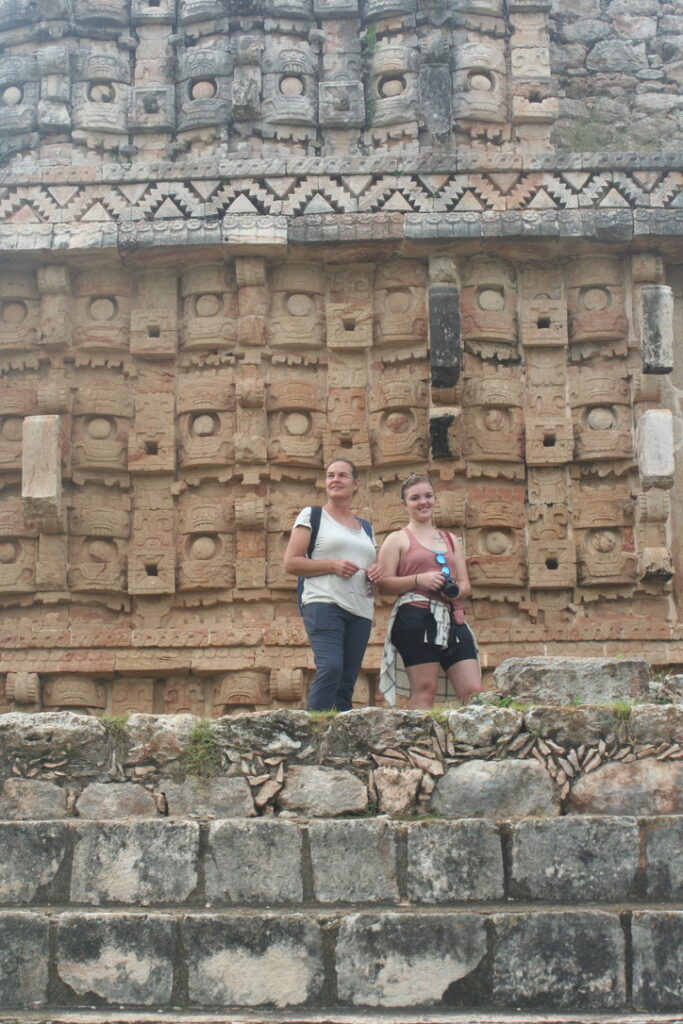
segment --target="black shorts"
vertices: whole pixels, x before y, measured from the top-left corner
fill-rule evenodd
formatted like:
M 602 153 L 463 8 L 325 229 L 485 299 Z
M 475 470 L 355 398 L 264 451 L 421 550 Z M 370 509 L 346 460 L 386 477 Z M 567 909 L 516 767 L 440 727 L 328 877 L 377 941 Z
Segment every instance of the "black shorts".
M 398 607 L 390 639 L 398 651 L 406 667 L 429 663 L 439 663 L 444 670 L 459 662 L 478 658 L 477 648 L 472 632 L 467 624 L 452 624 L 450 643 L 446 649 L 425 641 L 425 632 L 430 626 L 435 627 L 434 619 L 429 609 L 409 604 Z

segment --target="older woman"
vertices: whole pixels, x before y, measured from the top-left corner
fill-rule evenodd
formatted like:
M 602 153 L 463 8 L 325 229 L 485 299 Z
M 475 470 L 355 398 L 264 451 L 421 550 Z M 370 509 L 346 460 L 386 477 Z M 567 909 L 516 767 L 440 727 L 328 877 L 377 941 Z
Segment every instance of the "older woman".
M 452 534 L 436 528 L 433 522 L 435 495 L 429 479 L 421 474 L 412 474 L 401 486 L 401 500 L 407 511 L 408 523 L 404 528 L 388 535 L 380 550 L 379 562 L 383 575 L 380 587 L 382 593 L 398 596 L 389 627 L 380 680 L 380 690 L 391 703 L 395 703 L 397 683 L 401 673 L 396 654 L 402 660 L 408 682 L 409 708 L 432 708 L 436 696 L 440 670 L 445 674 L 455 696 L 464 701 L 482 687 L 476 642 L 465 618 L 462 602 L 471 592 L 464 553 L 460 541 Z M 445 700 L 447 693 L 445 687 L 437 696 Z
M 327 501 L 321 511 L 313 550 L 309 551 L 316 506 L 305 507 L 297 516 L 284 556 L 284 571 L 303 578 L 302 607 L 304 623 L 314 655 L 316 673 L 308 698 L 308 710 L 351 710 L 353 690 L 369 638 L 374 608 L 373 585 L 381 579 L 381 572 L 375 560 L 374 534 L 370 525 L 353 514 L 351 510 L 358 487 L 358 473 L 353 463 L 343 458 L 334 460 L 326 469 L 325 482 Z

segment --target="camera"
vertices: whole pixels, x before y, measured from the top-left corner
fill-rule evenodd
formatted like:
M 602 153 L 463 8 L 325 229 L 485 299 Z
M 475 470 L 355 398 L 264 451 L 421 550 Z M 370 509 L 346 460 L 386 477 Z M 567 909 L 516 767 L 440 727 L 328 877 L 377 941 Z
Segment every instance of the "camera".
M 441 589 L 442 594 L 449 599 L 454 599 L 458 597 L 460 589 L 457 583 L 453 580 L 449 578 L 444 583 Z

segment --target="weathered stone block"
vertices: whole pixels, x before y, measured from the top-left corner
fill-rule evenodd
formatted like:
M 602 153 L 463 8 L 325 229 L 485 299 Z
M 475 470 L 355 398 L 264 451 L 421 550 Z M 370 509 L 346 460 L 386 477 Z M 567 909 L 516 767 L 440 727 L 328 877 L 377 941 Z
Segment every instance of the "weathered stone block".
M 9 778 L 4 781 L 0 798 L 0 817 L 5 819 L 22 820 L 57 819 L 67 817 L 66 798 L 66 791 L 55 784 L 47 781 Z
M 104 765 L 110 758 L 105 728 L 96 718 L 67 712 L 48 712 L 37 715 L 16 712 L 0 715 L 0 761 L 9 775 L 16 751 L 21 751 L 22 757 L 35 758 L 43 757 L 47 760 L 53 760 L 58 754 L 60 758 L 71 752 L 70 765 L 93 768 Z
M 508 659 L 495 669 L 494 676 L 497 691 L 502 695 L 545 704 L 567 704 L 573 699 L 596 704 L 605 704 L 620 699 L 633 699 L 644 696 L 648 693 L 649 665 L 644 659 L 626 659 L 533 657 Z
M 423 776 L 422 770 L 413 768 L 401 768 L 389 766 L 377 768 L 373 771 L 372 776 L 377 795 L 378 807 L 379 812 L 383 814 L 405 814 L 414 808 L 414 804 Z
M 157 816 L 158 810 L 152 794 L 141 786 L 130 783 L 92 783 L 84 789 L 77 801 L 78 814 L 82 818 L 100 819 L 123 818 L 134 816 Z
M 449 769 L 435 786 L 431 806 L 434 813 L 450 818 L 480 818 L 509 819 L 529 816 L 551 816 L 559 814 L 559 801 L 551 778 L 541 765 L 534 761 L 487 761 L 474 760 Z
M 523 821 L 511 827 L 511 883 L 514 895 L 520 898 L 560 901 L 565 902 L 622 899 L 633 895 L 639 863 L 639 834 L 636 819 L 562 818 L 550 820 Z
M 460 313 L 458 288 L 452 285 L 432 285 L 428 291 L 430 364 L 432 388 L 451 388 L 458 382 L 460 372 Z M 437 69 L 427 67 L 421 76 L 421 83 L 431 79 Z M 446 96 L 450 98 L 450 90 L 446 90 Z
M 168 1004 L 172 993 L 175 922 L 169 916 L 130 914 L 90 914 L 66 913 L 59 918 L 58 926 L 56 967 L 59 977 L 78 996 L 97 997 L 107 1002 L 127 1006 L 139 1004 L 147 1006 Z
M 237 777 L 210 779 L 187 778 L 181 782 L 161 780 L 159 786 L 166 796 L 169 814 L 173 816 L 201 818 L 211 817 L 220 818 L 252 818 L 256 813 L 250 787 L 245 778 Z
M 61 464 L 62 452 L 65 443 L 62 432 L 60 415 L 46 415 L 44 416 L 27 416 L 23 421 L 22 444 L 22 501 L 26 510 L 31 516 L 59 520 L 63 514 Z
M 44 1005 L 47 997 L 49 948 L 48 943 L 49 920 L 45 916 L 35 913 L 8 912 L 0 915 L 0 1005 L 23 1008 Z
M 646 488 L 653 487 L 669 488 L 673 485 L 674 465 L 674 446 L 673 419 L 671 411 L 667 409 L 648 409 L 639 417 L 637 429 L 639 467 L 642 485 Z
M 370 750 L 381 751 L 391 748 L 430 742 L 431 720 L 419 711 L 390 711 L 380 708 L 367 708 L 352 711 L 338 716 L 332 720 L 320 744 L 320 751 L 323 757 L 340 757 L 347 759 L 368 755 Z
M 317 747 L 314 723 L 307 711 L 285 711 L 258 712 L 254 714 L 222 718 L 213 723 L 213 728 L 216 738 L 221 745 L 250 754 L 257 750 L 267 756 L 286 756 L 300 762 L 305 761 L 313 756 Z
M 633 1003 L 636 1008 L 650 1011 L 671 1009 L 679 1012 L 683 998 L 683 913 L 679 911 L 634 911 L 632 921 L 633 975 Z
M 624 937 L 618 915 L 595 911 L 524 913 L 508 915 L 496 914 L 492 917 L 495 934 L 493 957 L 492 994 L 497 1005 L 521 1007 L 544 1006 L 599 1009 L 623 1006 L 626 998 Z
M 461 709 L 450 712 L 448 716 L 448 727 L 456 743 L 477 746 L 488 746 L 502 740 L 512 739 L 520 730 L 523 722 L 522 712 L 506 708 L 498 708 L 487 705 L 470 704 Z
M 422 903 L 436 903 L 443 901 L 489 900 L 502 898 L 504 891 L 503 864 L 501 842 L 497 828 L 491 823 L 480 821 L 439 822 L 430 820 L 409 825 L 407 837 L 407 886 L 409 899 Z
M 71 899 L 76 902 L 97 904 L 108 903 L 183 903 L 197 886 L 197 860 L 199 848 L 199 827 L 196 823 L 161 820 L 85 824 L 77 829 L 73 858 L 71 889 Z
M 607 743 L 615 741 L 620 721 L 614 709 L 595 706 L 570 707 L 545 706 L 530 709 L 524 713 L 524 726 L 527 731 L 538 734 L 542 738 L 549 738 L 560 744 L 568 747 L 581 745 L 594 746 L 602 739 Z
M 278 804 L 284 809 L 295 810 L 307 815 L 317 817 L 332 816 L 362 812 L 367 807 L 368 797 L 366 786 L 354 775 L 347 770 L 313 766 L 292 766 L 287 773 L 284 786 L 278 795 Z
M 579 778 L 571 790 L 567 814 L 639 815 L 683 814 L 683 765 L 679 762 L 664 762 L 648 759 L 627 764 L 617 763 L 604 764 L 590 774 Z
M 339 996 L 342 1001 L 350 1004 L 384 1007 L 404 1007 L 439 1004 L 448 988 L 473 972 L 486 953 L 486 937 L 483 919 L 478 915 L 466 913 L 429 915 L 387 914 L 353 914 L 343 919 L 340 927 L 335 956 Z
M 645 373 L 670 373 L 673 369 L 673 328 L 674 302 L 672 289 L 666 285 L 649 284 L 641 286 L 642 323 L 643 366 Z
M 644 745 L 654 744 L 658 745 L 663 742 L 676 743 L 683 743 L 683 705 L 667 705 L 645 704 L 631 707 L 628 722 L 628 731 L 630 740 L 635 744 Z
M 323 984 L 322 935 L 320 927 L 303 915 L 263 915 L 189 916 L 184 919 L 182 928 L 187 952 L 189 998 L 193 1003 L 206 1006 L 255 1006 L 271 1004 L 279 1008 L 302 1005 L 318 995 Z
M 301 868 L 302 838 L 300 827 L 292 823 L 283 821 L 259 820 L 251 822 L 212 822 L 209 828 L 208 850 L 205 865 L 206 896 L 213 901 L 268 904 L 302 901 L 303 891 Z
M 377 820 L 312 822 L 309 828 L 315 899 L 323 903 L 352 902 L 397 902 L 399 897 L 396 873 L 396 853 L 394 829 L 385 818 Z
M 677 816 L 655 818 L 644 824 L 645 850 L 645 883 L 647 895 L 652 898 L 667 900 L 678 900 L 683 898 L 683 860 L 680 853 L 683 848 L 683 819 Z
M 67 839 L 67 828 L 65 824 L 34 821 L 30 823 L 0 823 L 0 900 L 5 903 L 26 903 L 38 898 L 49 900 L 54 899 L 53 883 L 65 859 Z

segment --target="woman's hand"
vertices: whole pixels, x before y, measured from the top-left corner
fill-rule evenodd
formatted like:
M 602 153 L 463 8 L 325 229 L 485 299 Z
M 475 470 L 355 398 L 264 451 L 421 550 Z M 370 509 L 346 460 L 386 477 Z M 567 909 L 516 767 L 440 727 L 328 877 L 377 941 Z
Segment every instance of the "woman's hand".
M 337 560 L 332 560 L 330 563 L 332 573 L 343 578 L 350 578 L 358 572 L 360 567 L 354 563 L 348 560 L 339 559 Z
M 443 587 L 445 580 L 444 576 L 439 570 L 424 572 L 418 574 L 418 587 L 425 590 L 437 592 Z
M 373 585 L 381 582 L 384 575 L 383 571 L 379 564 L 375 561 L 366 571 L 366 575 L 368 579 Z

